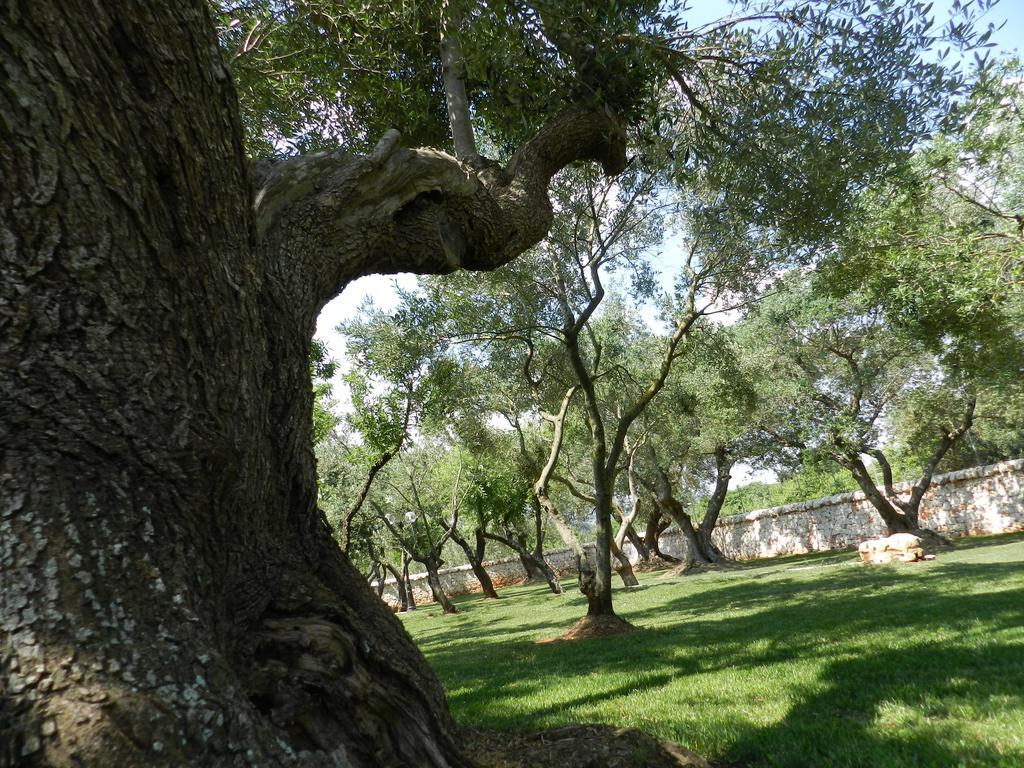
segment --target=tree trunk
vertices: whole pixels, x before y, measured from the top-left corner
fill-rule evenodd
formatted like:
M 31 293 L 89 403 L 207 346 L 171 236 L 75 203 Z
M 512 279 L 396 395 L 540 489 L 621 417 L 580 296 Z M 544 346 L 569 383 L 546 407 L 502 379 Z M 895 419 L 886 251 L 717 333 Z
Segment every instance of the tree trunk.
M 375 590 L 378 598 L 382 597 L 385 587 L 385 575 L 386 571 L 382 570 L 380 563 L 375 560 L 371 564 L 371 572 L 369 577 L 370 581 L 376 583 Z
M 596 522 L 594 560 L 593 570 L 588 579 L 585 590 L 582 580 L 580 586 L 588 601 L 588 616 L 615 616 L 612 600 L 611 567 L 611 549 L 614 538 L 612 528 L 612 499 L 610 489 L 598 488 L 595 491 L 595 514 Z
M 665 553 L 660 548 L 660 538 L 662 534 L 670 525 L 670 519 L 663 515 L 657 507 L 657 501 L 656 496 L 653 500 L 652 510 L 648 518 L 643 540 L 650 554 L 667 563 L 679 563 L 679 559 Z
M 186 765 L 464 765 L 440 685 L 404 630 L 337 547 L 316 500 L 308 352 L 317 313 L 351 279 L 374 271 L 492 269 L 537 241 L 550 223 L 547 180 L 572 157 L 600 157 L 610 171 L 623 165 L 621 131 L 596 111 L 568 115 L 516 151 L 506 173 L 479 179 L 442 152 L 400 149 L 393 133 L 366 159 L 338 153 L 247 166 L 234 96 L 204 1 L 153 3 L 38 0 L 7 5 L 0 29 L 0 329 L 0 572 L 0 675 L 4 680 L 4 757 L 25 765 L 181 766 Z
M 518 557 L 526 575 L 525 582 L 526 583 L 543 581 L 545 576 L 544 572 L 540 565 L 536 562 L 532 554 L 525 549 L 521 551 L 517 550 Z
M 968 433 L 973 425 L 976 403 L 976 395 L 968 400 L 962 421 L 947 432 L 943 432 L 920 476 L 910 489 L 909 497 L 903 500 L 895 489 L 891 466 L 881 448 L 866 451 L 877 459 L 883 475 L 884 495 L 878 490 L 858 454 L 847 453 L 841 462 L 849 469 L 871 503 L 882 516 L 890 535 L 901 532 L 911 532 L 925 540 L 929 546 L 949 545 L 948 539 L 929 529 L 921 529 L 919 516 L 921 504 L 939 464 L 951 448 Z
M 457 610 L 444 590 L 441 581 L 439 571 L 439 564 L 429 560 L 423 563 L 426 569 L 427 575 L 427 580 L 434 599 L 442 608 L 444 614 L 457 614 Z
M 475 551 L 458 532 L 453 531 L 451 535 L 452 540 L 462 549 L 472 570 L 480 585 L 485 598 L 492 599 L 500 599 L 495 589 L 489 574 L 483 566 L 483 553 L 484 549 L 481 543 L 483 539 L 483 533 L 479 528 L 474 531 L 477 546 Z
M 888 535 L 899 533 L 916 533 L 919 529 L 916 520 L 912 520 L 891 501 L 883 492 L 879 490 L 859 455 L 844 457 L 841 463 L 848 468 L 867 499 L 880 515 L 886 527 Z
M 639 559 L 645 562 L 649 562 L 651 558 L 652 554 L 644 539 L 639 536 L 631 522 L 626 526 L 625 535 L 626 539 L 631 543 L 637 553 Z
M 731 478 L 730 471 L 734 461 L 724 447 L 720 446 L 715 449 L 714 453 L 716 464 L 716 484 L 711 496 L 708 501 L 704 515 L 696 531 L 696 540 L 700 556 L 710 562 L 723 562 L 728 560 L 713 541 L 712 535 L 728 492 L 728 483 Z
M 486 597 L 496 599 L 499 597 L 494 587 L 489 574 L 484 567 L 486 544 L 486 539 L 483 528 L 478 527 L 474 529 L 475 545 L 473 565 L 475 574 L 480 582 Z
M 386 571 L 391 573 L 395 580 L 395 586 L 399 604 L 398 612 L 403 613 L 409 610 L 409 604 L 407 590 L 407 564 L 403 563 L 404 566 L 402 570 L 395 568 L 385 561 L 383 564 Z
M 634 572 L 629 559 L 615 541 L 614 536 L 611 541 L 611 545 L 612 553 L 616 561 L 615 569 L 623 583 L 624 586 L 629 587 L 639 586 L 639 582 Z
M 416 610 L 416 606 L 415 593 L 412 582 L 409 575 L 409 568 L 411 561 L 403 551 L 403 564 L 402 568 L 403 578 L 403 588 L 405 591 L 405 596 L 406 610 L 411 611 Z
M 687 554 L 683 559 L 687 568 L 694 562 L 708 564 L 715 562 L 713 551 L 701 541 L 689 515 L 672 493 L 672 486 L 667 474 L 656 462 L 654 466 L 655 482 L 655 501 L 659 510 L 673 521 L 679 528 L 687 549 Z
M 513 536 L 511 531 L 505 531 L 509 535 L 503 536 L 487 532 L 484 535 L 516 551 L 528 576 L 527 581 L 531 581 L 530 576 L 531 572 L 539 573 L 541 578 L 546 581 L 550 590 L 555 594 L 562 594 L 562 588 L 556 575 L 542 555 L 540 559 L 526 549 L 524 538 L 521 533 Z

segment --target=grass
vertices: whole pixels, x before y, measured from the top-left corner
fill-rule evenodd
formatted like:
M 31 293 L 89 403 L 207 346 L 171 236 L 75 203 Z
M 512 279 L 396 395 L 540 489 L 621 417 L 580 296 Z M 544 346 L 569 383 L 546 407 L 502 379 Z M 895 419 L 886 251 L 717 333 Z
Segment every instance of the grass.
M 708 758 L 744 766 L 776 766 L 900 768 L 974 766 L 989 768 L 1024 768 L 1024 534 L 964 541 L 934 561 L 909 565 L 862 567 L 852 553 L 832 553 L 755 562 L 739 570 L 666 578 L 658 573 L 643 575 L 641 588 L 616 591 L 616 610 L 643 631 L 576 643 L 536 643 L 559 635 L 586 610 L 578 592 L 555 597 L 539 586 L 504 589 L 501 601 L 485 601 L 473 595 L 456 599 L 462 614 L 444 618 L 433 605 L 402 618 L 445 685 L 453 713 L 460 722 L 502 730 L 533 730 L 577 723 L 598 723 L 637 728 L 675 741 Z

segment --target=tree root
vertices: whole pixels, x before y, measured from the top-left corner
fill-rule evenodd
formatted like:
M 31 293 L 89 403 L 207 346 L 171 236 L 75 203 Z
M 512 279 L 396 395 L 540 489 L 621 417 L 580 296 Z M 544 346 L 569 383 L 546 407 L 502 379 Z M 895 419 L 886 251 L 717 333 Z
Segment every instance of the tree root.
M 583 640 L 599 637 L 612 636 L 626 634 L 637 631 L 638 627 L 615 615 L 607 616 L 593 616 L 587 615 L 580 619 L 562 635 L 556 638 L 540 641 L 542 643 Z
M 538 733 L 525 735 L 493 732 L 475 729 L 464 731 L 463 738 L 467 754 L 482 768 L 635 768 L 640 765 L 646 768 L 712 768 L 712 764 L 679 745 L 634 730 L 592 725 L 579 725 L 559 728 Z

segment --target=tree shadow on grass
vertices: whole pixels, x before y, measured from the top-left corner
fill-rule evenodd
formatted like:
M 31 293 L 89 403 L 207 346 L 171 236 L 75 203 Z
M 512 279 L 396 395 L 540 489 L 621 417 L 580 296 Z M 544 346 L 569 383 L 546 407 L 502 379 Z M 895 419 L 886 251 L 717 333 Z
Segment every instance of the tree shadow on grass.
M 996 641 L 993 633 L 1021 630 L 1024 591 L 1015 586 L 1022 570 L 1019 561 L 933 563 L 919 571 L 890 568 L 839 568 L 823 582 L 780 570 L 773 579 L 709 581 L 707 590 L 677 597 L 655 607 L 622 613 L 634 623 L 659 620 L 662 624 L 631 635 L 541 646 L 530 635 L 558 627 L 558 620 L 518 625 L 514 638 L 495 637 L 491 627 L 477 628 L 481 642 L 468 642 L 460 629 L 457 643 L 437 643 L 424 650 L 444 680 L 459 681 L 450 692 L 453 709 L 495 728 L 517 730 L 595 719 L 604 702 L 623 701 L 615 709 L 628 713 L 632 694 L 655 695 L 688 676 L 772 669 L 797 681 L 786 665 L 817 675 L 816 683 L 774 688 L 797 701 L 779 723 L 766 727 L 727 709 L 712 715 L 715 724 L 730 734 L 724 759 L 753 766 L 998 766 L 1024 765 L 1024 755 L 996 750 L 987 734 L 970 731 L 970 713 L 990 710 L 1024 693 L 1024 631 L 1019 644 Z M 659 717 L 657 729 L 689 746 L 685 723 L 694 719 L 682 710 L 676 722 L 669 707 Z M 954 712 L 939 732 L 934 724 L 946 710 Z M 721 695 L 743 696 L 743 687 Z M 615 725 L 605 713 L 596 718 Z
M 865 596 L 873 602 L 885 595 L 886 613 L 899 609 L 913 618 L 922 612 L 920 603 L 943 602 L 960 581 L 976 584 L 984 584 L 1020 574 L 1022 566 L 1019 562 L 955 563 L 897 564 L 886 566 L 854 566 L 834 570 L 826 583 L 820 580 L 810 581 L 784 572 L 776 573 L 771 580 L 749 581 L 741 578 L 709 583 L 707 588 L 675 597 L 663 604 L 626 614 L 628 620 L 642 624 L 645 620 L 660 619 L 672 614 L 706 617 L 724 609 L 749 611 L 778 607 L 782 602 L 794 607 L 809 603 L 821 608 L 823 601 L 839 600 L 857 606 Z
M 970 712 L 999 711 L 1010 700 L 1022 701 L 1021 656 L 1023 645 L 999 644 L 987 647 L 983 660 L 971 648 L 922 646 L 834 661 L 826 666 L 814 691 L 808 691 L 778 724 L 761 728 L 738 727 L 743 735 L 734 742 L 724 759 L 754 766 L 784 766 L 788 768 L 868 768 L 952 768 L 958 766 L 977 768 L 1020 768 L 1024 763 L 1024 748 L 1009 746 L 1000 750 L 989 741 L 981 741 L 966 720 Z M 1016 674 L 1001 674 L 1007 670 L 1016 670 Z

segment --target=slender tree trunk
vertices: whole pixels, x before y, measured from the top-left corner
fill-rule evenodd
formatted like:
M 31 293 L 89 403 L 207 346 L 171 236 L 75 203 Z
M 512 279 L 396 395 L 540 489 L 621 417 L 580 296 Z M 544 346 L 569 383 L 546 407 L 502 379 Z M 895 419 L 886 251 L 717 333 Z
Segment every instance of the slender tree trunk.
M 843 464 L 848 468 L 867 499 L 879 514 L 885 525 L 889 535 L 900 533 L 914 533 L 919 530 L 918 525 L 892 503 L 878 488 L 859 455 L 843 457 Z
M 402 579 L 406 597 L 405 601 L 408 612 L 416 610 L 416 604 L 415 593 L 412 582 L 409 575 L 409 568 L 411 561 L 403 551 Z
M 545 510 L 554 524 L 561 538 L 572 551 L 577 569 L 578 583 L 579 589 L 588 598 L 588 615 L 600 615 L 602 603 L 597 591 L 598 587 L 596 564 L 590 557 L 569 524 L 565 520 L 558 511 L 553 501 L 546 493 L 546 487 L 542 489 L 536 485 L 535 495 L 541 505 Z M 594 606 L 595 613 L 591 613 L 591 606 Z M 610 593 L 606 601 L 610 603 Z
M 533 559 L 541 565 L 544 577 L 550 582 L 554 576 L 553 572 L 547 563 L 544 553 L 544 511 L 534 495 L 531 499 L 534 515 L 534 546 L 532 551 Z
M 883 451 L 877 448 L 866 451 L 876 458 L 883 475 L 884 495 L 875 485 L 858 453 L 849 452 L 840 455 L 841 463 L 849 469 L 868 499 L 881 515 L 889 533 L 909 532 L 919 536 L 932 546 L 949 544 L 948 540 L 930 529 L 922 529 L 920 525 L 920 506 L 939 464 L 951 448 L 967 434 L 973 425 L 977 397 L 970 397 L 961 423 L 943 433 L 921 475 L 911 487 L 908 499 L 902 499 L 895 489 L 892 469 Z
M 527 581 L 541 581 L 545 579 L 545 575 L 544 570 L 536 556 L 536 550 L 531 551 L 527 548 L 525 535 L 517 532 L 517 536 L 513 540 L 516 545 L 515 549 L 526 572 L 527 576 Z
M 693 562 L 706 563 L 714 562 L 711 554 L 702 546 L 692 520 L 675 497 L 672 491 L 672 484 L 665 470 L 658 465 L 652 451 L 651 456 L 655 479 L 655 502 L 659 510 L 674 522 L 679 528 L 685 544 L 686 554 L 683 559 L 685 567 L 690 567 Z
M 524 583 L 536 582 L 543 579 L 543 572 L 534 560 L 530 553 L 517 550 L 517 555 L 526 575 Z
M 644 562 L 649 562 L 653 553 L 644 539 L 640 537 L 631 522 L 626 526 L 625 537 L 634 548 L 640 560 Z
M 716 464 L 716 484 L 711 496 L 708 501 L 703 518 L 696 531 L 696 539 L 701 557 L 706 559 L 710 562 L 723 562 L 728 560 L 713 541 L 712 534 L 717 523 L 728 492 L 728 484 L 731 477 L 730 472 L 734 460 L 723 446 L 717 446 L 714 453 Z
M 475 572 L 486 596 L 490 598 L 497 599 L 499 596 L 494 587 L 489 574 L 484 566 L 486 546 L 486 539 L 483 528 L 478 527 L 474 529 L 475 544 L 473 561 Z
M 594 566 L 586 581 L 582 579 L 583 571 L 581 570 L 581 588 L 588 601 L 588 616 L 615 616 L 612 602 L 611 565 L 611 549 L 614 538 L 612 528 L 612 498 L 610 488 L 597 487 L 595 491 L 595 514 L 596 520 Z M 603 467 L 603 437 L 599 459 L 595 457 L 595 465 L 599 462 Z
M 483 538 L 483 534 L 478 527 L 474 532 L 477 542 L 477 547 L 475 551 L 459 533 L 453 531 L 451 538 L 464 552 L 472 570 L 480 585 L 485 598 L 492 599 L 500 599 L 495 589 L 489 574 L 483 566 L 483 547 L 479 545 Z
M 624 586 L 631 587 L 639 586 L 639 582 L 634 572 L 629 559 L 618 545 L 613 537 L 611 541 L 611 545 L 612 553 L 616 561 L 615 569 L 623 583 Z
M 376 583 L 375 590 L 378 598 L 382 597 L 385 587 L 385 573 L 382 569 L 380 563 L 375 560 L 371 563 L 370 581 Z
M 433 560 L 428 559 L 426 560 L 421 560 L 425 567 L 427 572 L 427 580 L 431 590 L 434 599 L 442 608 L 444 614 L 452 614 L 459 613 L 443 588 L 439 572 L 440 564 Z
M 667 563 L 679 563 L 679 559 L 665 553 L 660 549 L 660 538 L 663 533 L 670 525 L 670 518 L 662 514 L 657 505 L 657 498 L 653 497 L 652 511 L 649 515 L 644 535 L 644 543 L 652 555 Z
M 542 554 L 539 556 L 533 555 L 531 561 L 535 563 L 540 569 L 544 579 L 553 594 L 562 594 L 563 591 L 558 577 Z
M 383 564 L 386 571 L 391 573 L 395 581 L 396 591 L 399 603 L 399 613 L 406 612 L 409 608 L 407 589 L 407 569 L 403 561 L 403 569 L 396 568 L 386 561 Z
M 538 559 L 535 554 L 526 549 L 525 538 L 520 532 L 513 536 L 511 532 L 507 531 L 508 535 L 502 536 L 488 532 L 484 535 L 516 551 L 528 576 L 527 581 L 533 581 L 531 574 L 539 574 L 539 579 L 545 580 L 553 594 L 562 594 L 562 589 L 557 576 L 543 557 Z
M 407 612 L 410 608 L 409 596 L 407 590 L 406 582 L 403 578 L 402 580 L 396 580 L 396 589 L 399 601 L 399 612 Z

